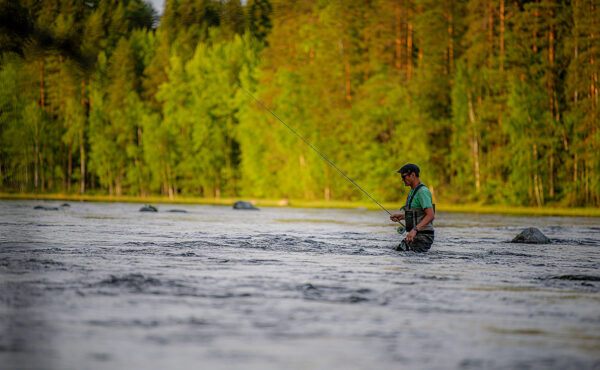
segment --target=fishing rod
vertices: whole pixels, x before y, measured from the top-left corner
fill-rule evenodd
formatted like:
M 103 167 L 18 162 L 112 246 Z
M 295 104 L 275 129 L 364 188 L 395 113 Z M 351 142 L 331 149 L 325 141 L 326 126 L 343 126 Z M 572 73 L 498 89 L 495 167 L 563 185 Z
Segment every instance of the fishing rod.
M 317 153 L 334 168 L 342 175 L 365 194 L 383 210 L 391 216 L 392 214 L 376 200 L 367 192 L 341 170 L 331 161 L 316 148 L 312 144 L 299 134 L 272 111 L 253 95 L 243 87 L 239 83 L 238 85 L 239 87 L 257 102 L 266 110 L 270 113 L 276 118 L 284 125 L 294 134 L 308 145 L 312 149 Z

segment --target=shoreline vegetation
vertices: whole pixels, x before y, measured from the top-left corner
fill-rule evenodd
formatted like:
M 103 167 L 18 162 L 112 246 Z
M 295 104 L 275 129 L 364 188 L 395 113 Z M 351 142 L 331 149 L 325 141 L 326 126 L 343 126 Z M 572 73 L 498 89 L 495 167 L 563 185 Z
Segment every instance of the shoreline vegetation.
M 263 0 L 166 0 L 161 17 L 147 0 L 37 0 L 5 1 L 0 3 L 0 45 L 0 191 L 9 193 L 156 195 L 175 197 L 185 194 L 206 198 L 251 194 L 259 199 L 354 199 L 365 201 L 352 183 L 340 177 L 324 157 L 382 201 L 403 202 L 404 186 L 395 171 L 406 163 L 417 163 L 425 182 L 446 210 L 522 213 L 522 208 L 493 207 L 504 204 L 527 207 L 527 214 L 572 213 L 546 207 L 600 207 L 600 68 L 600 7 L 597 0 L 547 1 L 466 0 L 462 1 L 384 0 L 371 1 Z M 470 203 L 482 206 L 448 206 L 444 204 Z
M 63 201 L 98 202 L 118 202 L 148 204 L 191 204 L 232 206 L 237 200 L 246 200 L 258 207 L 321 208 L 381 210 L 375 203 L 363 201 L 319 200 L 313 200 L 291 199 L 287 200 L 277 199 L 235 198 L 227 198 L 178 197 L 173 199 L 165 196 L 150 196 L 146 197 L 128 196 L 57 194 L 17 193 L 0 193 L 0 200 L 40 200 Z M 522 207 L 502 205 L 462 204 L 440 203 L 436 205 L 436 211 L 456 213 L 471 213 L 517 215 L 544 216 L 600 217 L 600 208 L 572 208 L 550 207 Z M 391 212 L 398 210 L 404 202 L 386 202 L 381 204 Z

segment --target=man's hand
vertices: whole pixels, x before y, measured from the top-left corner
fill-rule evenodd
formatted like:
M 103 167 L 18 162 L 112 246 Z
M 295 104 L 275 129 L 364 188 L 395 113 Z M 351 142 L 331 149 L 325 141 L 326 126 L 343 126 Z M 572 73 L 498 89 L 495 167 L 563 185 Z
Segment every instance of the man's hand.
M 400 222 L 400 221 L 405 219 L 405 214 L 392 214 L 390 217 L 391 220 L 395 222 Z
M 412 242 L 414 239 L 417 233 L 417 231 L 413 229 L 407 234 L 406 238 L 406 242 Z

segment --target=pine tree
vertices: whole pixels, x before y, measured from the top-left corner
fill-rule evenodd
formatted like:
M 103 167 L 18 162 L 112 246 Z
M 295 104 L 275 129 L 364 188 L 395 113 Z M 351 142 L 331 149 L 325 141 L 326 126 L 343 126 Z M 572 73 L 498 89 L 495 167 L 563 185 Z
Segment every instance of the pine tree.
M 246 2 L 247 22 L 247 26 L 249 31 L 254 37 L 260 41 L 264 41 L 272 28 L 272 8 L 271 1 L 267 0 L 250 0 Z
M 570 13 L 571 17 L 571 33 L 567 37 L 565 51 L 570 57 L 567 74 L 565 79 L 566 89 L 565 95 L 567 108 L 565 114 L 566 125 L 562 133 L 563 139 L 563 148 L 569 154 L 565 161 L 570 175 L 563 179 L 571 186 L 566 186 L 565 193 L 569 205 L 580 205 L 591 206 L 600 204 L 600 161 L 596 154 L 600 148 L 600 131 L 598 127 L 600 120 L 599 76 L 600 48 L 600 24 L 598 20 L 600 15 L 600 6 L 594 1 L 578 0 L 571 3 Z

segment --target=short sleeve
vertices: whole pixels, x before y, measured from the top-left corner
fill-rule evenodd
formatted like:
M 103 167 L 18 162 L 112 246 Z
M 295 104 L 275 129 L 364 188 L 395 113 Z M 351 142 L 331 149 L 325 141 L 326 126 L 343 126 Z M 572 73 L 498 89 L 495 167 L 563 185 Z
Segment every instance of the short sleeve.
M 432 197 L 430 192 L 427 188 L 427 191 L 422 191 L 417 194 L 421 208 L 424 209 L 430 208 L 433 206 L 432 201 Z

